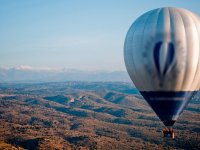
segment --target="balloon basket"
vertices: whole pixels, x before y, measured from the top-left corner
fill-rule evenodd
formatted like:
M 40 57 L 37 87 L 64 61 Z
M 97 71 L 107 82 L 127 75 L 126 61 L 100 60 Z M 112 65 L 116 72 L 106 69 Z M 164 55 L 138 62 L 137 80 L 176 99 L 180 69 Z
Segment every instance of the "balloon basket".
M 171 138 L 174 139 L 175 138 L 175 134 L 172 128 L 170 127 L 168 128 L 164 128 L 163 131 L 163 137 L 167 138 Z

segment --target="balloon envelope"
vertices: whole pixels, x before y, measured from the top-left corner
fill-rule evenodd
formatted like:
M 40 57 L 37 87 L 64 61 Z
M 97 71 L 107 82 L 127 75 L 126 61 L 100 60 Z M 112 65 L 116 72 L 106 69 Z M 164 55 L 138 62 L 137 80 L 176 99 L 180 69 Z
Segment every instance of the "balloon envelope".
M 146 13 L 139 17 L 131 26 L 126 36 L 124 47 L 124 59 L 128 73 L 133 82 L 158 116 L 166 126 L 172 126 L 175 122 L 195 92 L 199 90 L 200 78 L 200 21 L 198 16 L 187 10 L 179 8 L 170 8 L 166 7 L 153 10 Z

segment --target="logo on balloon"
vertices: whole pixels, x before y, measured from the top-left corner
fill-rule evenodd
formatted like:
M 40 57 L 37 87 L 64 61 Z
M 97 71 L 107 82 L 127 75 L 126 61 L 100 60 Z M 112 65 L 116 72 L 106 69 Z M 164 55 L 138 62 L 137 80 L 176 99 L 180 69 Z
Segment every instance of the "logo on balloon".
M 173 43 L 169 42 L 167 45 L 167 49 L 166 56 L 164 64 L 164 68 L 161 69 L 161 64 L 160 60 L 161 52 L 163 49 L 161 49 L 161 48 L 163 44 L 163 42 L 159 42 L 155 44 L 153 55 L 154 55 L 154 60 L 156 68 L 160 77 L 164 77 L 169 69 L 171 64 L 172 64 L 175 52 Z

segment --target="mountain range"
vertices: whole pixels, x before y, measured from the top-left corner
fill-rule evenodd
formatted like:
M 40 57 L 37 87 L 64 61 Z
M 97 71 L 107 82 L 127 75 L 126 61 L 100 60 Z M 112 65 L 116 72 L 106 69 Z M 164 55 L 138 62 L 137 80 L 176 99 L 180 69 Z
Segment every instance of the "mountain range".
M 61 70 L 55 69 L 44 68 L 40 69 L 35 69 L 28 66 L 21 66 L 19 67 L 5 69 L 7 68 L 0 68 L 0 82 L 32 82 L 30 83 L 39 82 L 54 82 L 73 81 L 92 81 L 94 82 L 99 81 L 108 82 L 106 81 L 117 82 L 130 82 L 130 79 L 126 71 L 87 71 L 72 69 L 59 69 Z

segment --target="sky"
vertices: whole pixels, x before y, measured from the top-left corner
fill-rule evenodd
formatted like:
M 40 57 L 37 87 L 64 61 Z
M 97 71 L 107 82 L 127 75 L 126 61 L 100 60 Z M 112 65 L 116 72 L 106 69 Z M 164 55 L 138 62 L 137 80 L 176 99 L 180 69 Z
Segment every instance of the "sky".
M 173 7 L 180 7 L 188 9 L 200 15 L 200 0 L 138 0 L 140 1 L 132 0 L 58 0 L 0 0 L 0 67 L 9 68 L 23 66 L 22 67 L 45 68 L 60 68 L 86 70 L 99 70 L 116 71 L 125 70 L 125 66 L 123 56 L 123 45 L 126 34 L 129 28 L 135 19 L 147 11 L 157 8 L 170 6 Z

